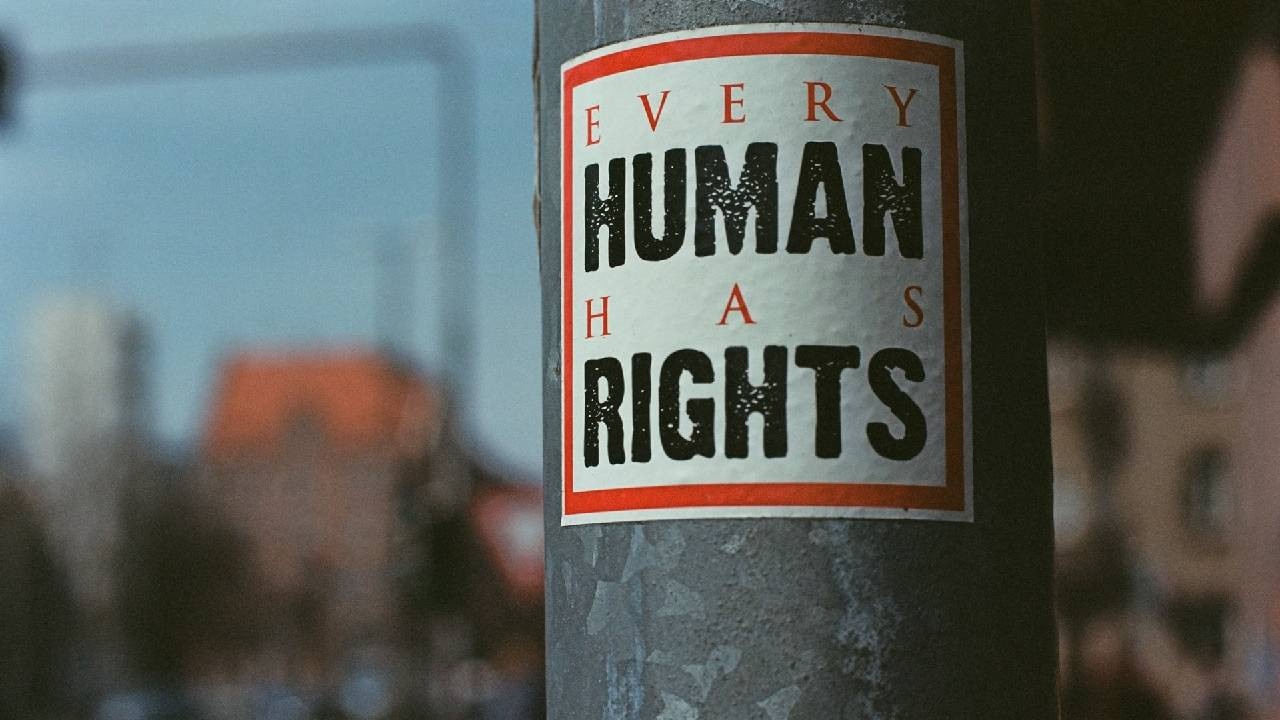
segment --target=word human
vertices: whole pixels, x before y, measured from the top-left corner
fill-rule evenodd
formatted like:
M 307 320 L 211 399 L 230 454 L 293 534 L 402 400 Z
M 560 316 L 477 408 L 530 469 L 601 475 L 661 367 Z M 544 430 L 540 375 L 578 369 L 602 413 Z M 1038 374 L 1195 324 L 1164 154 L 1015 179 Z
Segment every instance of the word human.
M 850 289 L 849 283 L 870 277 L 873 285 L 903 282 L 903 298 L 917 313 L 900 321 L 907 329 L 921 326 L 924 315 L 909 292 L 921 276 L 932 275 L 940 258 L 925 258 L 923 150 L 905 144 L 869 142 L 856 138 L 834 142 L 803 134 L 804 123 L 844 122 L 846 113 L 826 83 L 807 82 L 808 113 L 786 129 L 775 120 L 749 125 L 741 82 L 724 86 L 723 124 L 754 132 L 740 142 L 719 142 L 726 132 L 687 137 L 638 153 L 610 152 L 598 105 L 586 107 L 586 146 L 597 146 L 573 175 L 583 194 L 573 217 L 576 271 L 597 274 L 590 285 L 599 296 L 586 301 L 586 339 L 620 350 L 593 353 L 580 364 L 582 416 L 581 461 L 586 468 L 650 462 L 659 454 L 670 460 L 812 457 L 826 460 L 873 455 L 889 461 L 910 461 L 922 454 L 929 436 L 928 418 L 912 394 L 928 398 L 926 367 L 905 336 L 873 341 L 876 307 L 852 307 L 875 296 Z M 706 309 L 708 334 L 703 342 L 665 346 L 663 354 L 645 352 L 644 336 L 629 338 L 628 322 L 609 324 L 609 303 L 643 314 L 645 299 L 661 285 L 718 283 L 733 287 L 728 306 Z M 812 278 L 799 276 L 769 283 L 753 318 L 741 289 L 772 273 L 766 264 L 725 262 L 745 252 L 761 256 L 814 254 L 831 258 Z M 816 327 L 805 317 L 821 303 L 848 313 L 849 323 L 870 333 L 854 344 L 765 344 Z M 917 93 L 886 85 L 884 123 L 910 128 L 907 110 Z M 639 96 L 650 131 L 657 132 L 669 92 Z M 609 269 L 637 262 L 665 264 L 646 287 L 633 273 L 608 274 Z M 866 385 L 866 406 L 854 407 L 845 391 L 854 383 Z M 854 268 L 863 258 L 881 258 L 893 268 Z M 812 301 L 788 307 L 780 295 L 789 291 Z M 787 394 L 812 381 L 813 394 L 800 400 Z M 753 332 L 727 329 L 731 311 Z M 843 425 L 858 422 L 857 443 L 850 442 Z M 755 415 L 760 422 L 755 440 L 748 428 Z M 848 179 L 860 192 L 850 197 Z
M 749 213 L 755 210 L 756 253 L 767 254 L 778 251 L 779 211 L 777 142 L 754 142 L 747 147 L 743 168 L 736 187 L 730 180 L 723 146 L 705 145 L 694 148 L 694 246 L 697 257 L 716 253 L 716 212 L 723 214 L 726 248 L 735 255 L 742 251 Z M 902 150 L 903 183 L 897 184 L 888 149 L 884 145 L 864 144 L 861 149 L 863 181 L 862 218 L 864 253 L 873 256 L 885 254 L 885 214 L 890 214 L 903 258 L 920 259 L 923 255 L 920 182 L 921 150 L 908 147 Z M 804 144 L 785 248 L 788 253 L 808 253 L 817 239 L 825 239 L 835 254 L 853 254 L 856 248 L 837 145 L 830 142 L 811 142 Z M 660 261 L 674 256 L 686 242 L 687 151 L 679 147 L 663 153 L 663 235 L 655 236 L 652 206 L 653 154 L 639 153 L 631 159 L 635 254 L 643 260 Z M 594 271 L 600 268 L 600 235 L 603 228 L 608 231 L 608 266 L 617 267 L 626 262 L 626 158 L 614 158 L 608 162 L 608 194 L 601 196 L 599 163 L 588 164 L 584 170 L 586 201 L 585 226 L 585 270 Z M 835 92 L 830 84 L 819 81 L 803 81 L 807 97 L 805 123 L 845 121 L 832 107 Z M 745 124 L 745 83 L 723 83 L 723 125 Z M 655 106 L 649 94 L 638 95 L 650 130 L 656 133 L 671 91 L 663 89 Z M 897 126 L 910 127 L 908 111 L 918 92 L 912 87 L 904 97 L 897 86 L 884 85 L 896 109 Z M 585 108 L 585 145 L 601 144 L 600 104 Z
M 804 143 L 788 222 L 782 223 L 779 206 L 778 143 L 753 141 L 746 148 L 737 184 L 731 181 L 723 145 L 703 145 L 693 148 L 693 180 L 689 179 L 689 152 L 683 148 L 668 149 L 662 156 L 663 186 L 661 232 L 656 232 L 653 205 L 654 154 L 641 152 L 630 159 L 632 243 L 636 257 L 646 261 L 664 261 L 676 255 L 688 241 L 687 195 L 692 185 L 694 214 L 692 236 L 695 256 L 715 256 L 721 243 L 733 255 L 743 251 L 749 217 L 754 214 L 755 253 L 778 253 L 780 227 L 786 227 L 785 252 L 795 254 L 808 254 L 819 240 L 825 241 L 832 253 L 848 255 L 857 252 L 853 223 L 847 201 L 840 149 L 833 141 Z M 886 217 L 890 218 L 901 257 L 918 260 L 924 257 L 921 186 L 921 150 L 908 146 L 901 150 L 902 182 L 898 183 L 890 152 L 883 144 L 863 144 L 860 149 L 862 181 L 861 213 L 862 251 L 869 256 L 883 256 L 886 251 Z M 610 267 L 622 266 L 628 258 L 627 158 L 615 158 L 607 162 L 607 188 L 602 195 L 600 163 L 584 166 L 585 210 L 583 232 L 585 240 L 584 267 L 588 273 L 600 269 L 602 233 L 607 235 L 607 262 Z M 717 214 L 723 218 L 723 237 L 717 237 Z
M 788 347 L 767 344 L 763 350 L 763 384 L 749 383 L 750 350 L 742 345 L 725 348 L 720 380 L 710 355 L 695 349 L 678 349 L 663 360 L 657 372 L 657 437 L 662 451 L 670 460 L 689 460 L 699 456 L 710 458 L 718 455 L 717 420 L 723 420 L 722 448 L 725 458 L 746 458 L 751 454 L 748 421 L 753 413 L 763 417 L 762 451 L 765 458 L 785 458 L 789 452 L 788 393 L 790 365 Z M 627 439 L 623 419 L 624 411 L 630 414 L 630 462 L 647 463 L 653 456 L 654 361 L 650 353 L 635 353 L 630 359 L 630 375 L 617 357 L 601 357 L 585 361 L 583 382 L 585 387 L 583 462 L 588 468 L 600 465 L 602 451 L 610 465 L 627 463 Z M 925 369 L 918 355 L 904 348 L 885 348 L 873 353 L 866 366 L 866 382 L 888 415 L 895 417 L 898 431 L 879 418 L 865 424 L 865 438 L 874 452 L 888 460 L 911 460 L 923 450 L 928 433 L 925 414 L 893 377 L 896 369 L 912 384 L 925 381 Z M 855 345 L 800 345 L 795 348 L 793 365 L 813 375 L 814 411 L 801 414 L 812 419 L 813 450 L 817 458 L 839 458 L 842 454 L 842 374 L 860 368 L 862 351 Z M 686 380 L 696 386 L 720 386 L 721 408 L 713 394 L 683 400 L 680 389 Z

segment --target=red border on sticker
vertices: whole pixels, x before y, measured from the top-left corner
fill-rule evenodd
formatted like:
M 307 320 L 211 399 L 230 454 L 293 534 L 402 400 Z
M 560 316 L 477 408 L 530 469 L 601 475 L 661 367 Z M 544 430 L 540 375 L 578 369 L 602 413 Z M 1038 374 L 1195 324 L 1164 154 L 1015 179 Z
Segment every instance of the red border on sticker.
M 587 60 L 564 71 L 562 80 L 563 154 L 562 179 L 562 222 L 563 490 L 563 512 L 566 517 L 607 512 L 709 507 L 833 507 L 964 512 L 966 508 L 966 489 L 963 328 L 956 49 L 916 39 L 819 31 L 745 33 L 671 40 L 628 49 Z M 573 122 L 572 92 L 578 86 L 605 76 L 675 62 L 722 57 L 789 54 L 873 57 L 932 65 L 938 67 L 941 146 L 945 387 L 945 482 L 941 485 L 804 482 L 706 483 L 576 491 L 573 484 L 574 452 L 573 415 L 573 187 L 572 182 Z

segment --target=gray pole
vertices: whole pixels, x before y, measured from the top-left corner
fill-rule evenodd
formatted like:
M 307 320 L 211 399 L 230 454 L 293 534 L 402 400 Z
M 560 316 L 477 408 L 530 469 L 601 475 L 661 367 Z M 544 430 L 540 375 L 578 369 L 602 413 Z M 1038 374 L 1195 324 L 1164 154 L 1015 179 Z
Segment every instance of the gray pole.
M 543 0 L 538 7 L 535 67 L 539 153 L 539 216 L 544 329 L 548 709 L 554 720 L 584 718 L 830 720 L 837 718 L 920 720 L 1046 720 L 1057 717 L 1055 631 L 1052 610 L 1051 488 L 1040 257 L 1033 208 L 1035 136 L 1031 7 L 1029 2 L 958 0 L 597 0 L 593 3 Z M 608 44 L 676 30 L 756 22 L 860 23 L 932 33 L 964 42 L 971 338 L 973 523 L 917 520 L 756 518 L 646 521 L 562 527 L 561 206 L 560 66 L 564 61 Z

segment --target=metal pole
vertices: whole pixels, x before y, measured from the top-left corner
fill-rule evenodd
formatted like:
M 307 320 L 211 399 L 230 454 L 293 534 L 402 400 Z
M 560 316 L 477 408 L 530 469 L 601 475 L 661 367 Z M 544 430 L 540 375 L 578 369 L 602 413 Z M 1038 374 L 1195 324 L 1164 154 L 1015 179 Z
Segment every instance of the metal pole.
M 841 718 L 1050 720 L 1057 717 L 1055 628 L 1052 610 L 1051 490 L 1041 266 L 1033 204 L 1036 131 L 1030 3 L 941 0 L 799 0 L 784 2 L 725 0 L 664 0 L 657 2 L 541 0 L 537 12 L 535 75 L 540 166 L 538 196 L 544 331 L 548 710 L 554 720 L 584 718 L 829 720 Z M 664 519 L 565 525 L 565 383 L 585 372 L 581 362 L 565 363 L 562 335 L 575 307 L 565 315 L 562 240 L 563 210 L 561 64 L 597 49 L 644 36 L 725 25 L 784 22 L 858 24 L 926 33 L 963 42 L 963 131 L 967 147 L 968 296 L 964 307 L 971 336 L 971 521 L 858 517 L 752 517 L 740 507 L 726 510 L 749 517 Z M 792 423 L 789 457 L 813 441 Z M 734 260 L 774 264 L 784 254 L 751 256 L 747 249 Z M 693 147 L 716 136 L 683 139 L 693 165 Z M 575 106 L 576 133 L 592 122 Z M 599 197 L 612 191 L 600 169 Z M 676 89 L 666 112 L 679 114 Z M 729 83 L 707 70 L 706 83 Z M 608 382 L 586 393 L 613 392 Z M 704 102 L 719 111 L 719 94 Z M 568 450 L 582 453 L 575 435 Z M 738 79 L 749 84 L 770 73 Z
M 448 27 L 414 23 L 398 27 L 251 35 L 184 42 L 70 50 L 24 60 L 17 69 L 18 86 L 23 91 L 73 89 L 253 73 L 402 62 L 427 62 L 439 68 L 437 111 L 439 122 L 436 168 L 440 229 L 445 235 L 441 269 L 442 291 L 440 331 L 447 376 L 463 407 L 470 401 L 474 375 L 474 235 L 476 191 L 474 152 L 475 117 L 473 60 L 464 42 Z

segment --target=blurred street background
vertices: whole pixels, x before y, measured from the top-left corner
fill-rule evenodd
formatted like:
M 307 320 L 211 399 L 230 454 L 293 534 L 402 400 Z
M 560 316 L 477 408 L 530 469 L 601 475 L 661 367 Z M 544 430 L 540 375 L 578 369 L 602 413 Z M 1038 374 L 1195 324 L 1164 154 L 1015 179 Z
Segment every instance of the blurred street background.
M 532 228 L 531 7 L 407 2 L 78 3 L 23 0 L 0 8 L 9 62 L 0 148 L 0 681 L 0 718 L 158 718 L 534 718 L 542 715 L 541 392 L 536 250 Z
M 542 718 L 541 329 L 533 200 L 532 16 L 528 0 L 452 4 L 427 0 L 262 0 L 83 3 L 76 0 L 8 0 L 0 10 L 4 57 L 0 125 L 0 718 L 104 720 L 523 719 Z M 1040 99 L 1063 710 L 1066 720 L 1280 718 L 1280 179 L 1280 19 L 1270 3 L 1242 0 L 1124 3 L 1038 2 Z

